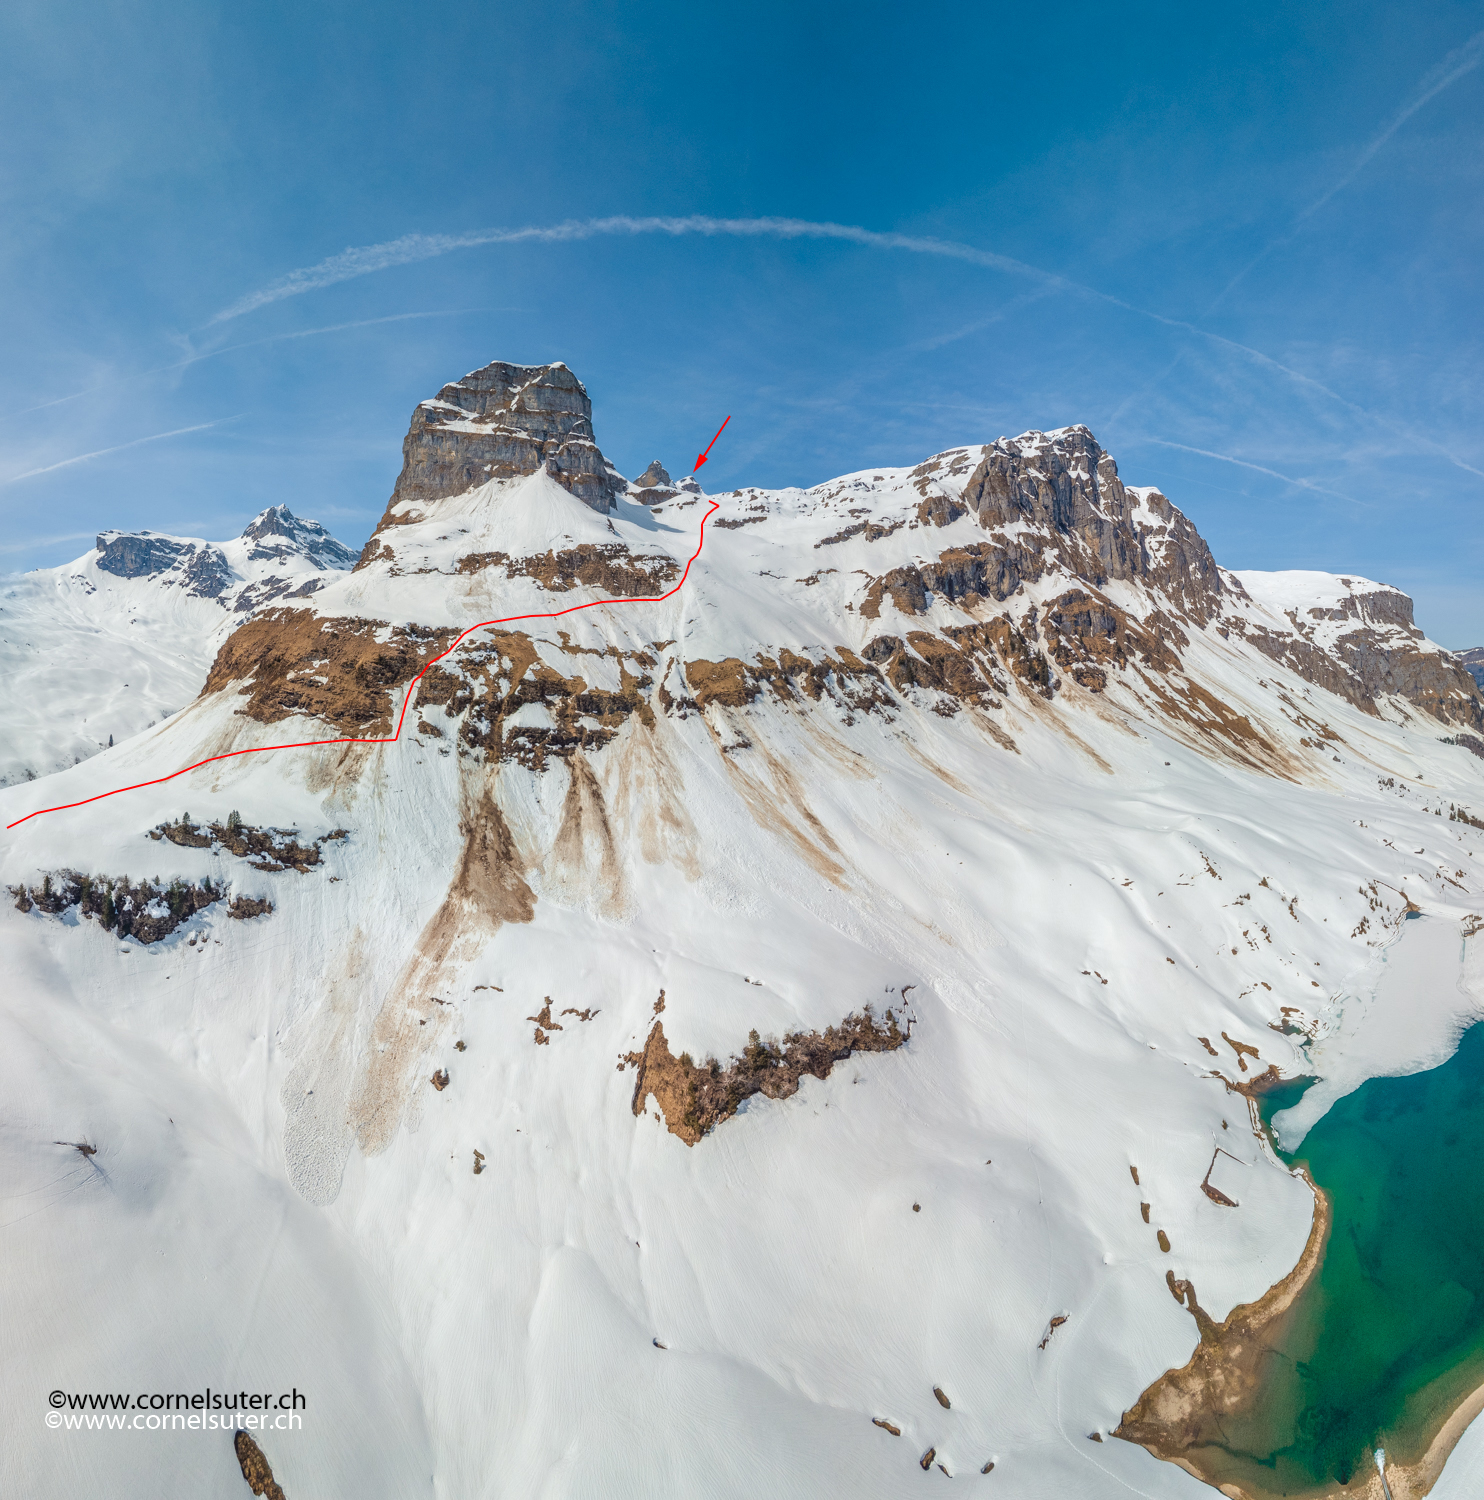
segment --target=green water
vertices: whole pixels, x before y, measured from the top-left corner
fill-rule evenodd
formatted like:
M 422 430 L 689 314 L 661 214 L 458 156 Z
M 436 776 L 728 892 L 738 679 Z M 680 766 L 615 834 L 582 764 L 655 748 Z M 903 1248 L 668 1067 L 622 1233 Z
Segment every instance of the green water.
M 1406 1077 L 1372 1079 L 1331 1107 L 1287 1160 L 1304 1163 L 1333 1202 L 1334 1222 L 1320 1270 L 1283 1322 L 1269 1330 L 1273 1351 L 1255 1402 L 1245 1415 L 1224 1421 L 1201 1451 L 1218 1482 L 1231 1478 L 1275 1495 L 1294 1495 L 1365 1472 L 1378 1445 L 1403 1464 L 1420 1457 L 1446 1416 L 1464 1395 L 1484 1383 L 1484 1024 L 1466 1031 L 1453 1057 L 1435 1069 Z M 1309 1080 L 1295 1080 L 1262 1100 L 1263 1121 L 1296 1103 Z

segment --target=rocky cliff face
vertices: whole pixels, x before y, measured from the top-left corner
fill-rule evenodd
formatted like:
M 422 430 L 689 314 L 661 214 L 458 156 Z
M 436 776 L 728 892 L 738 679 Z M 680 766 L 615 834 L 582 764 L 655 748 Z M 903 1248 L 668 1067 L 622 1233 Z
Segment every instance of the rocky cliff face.
M 177 538 L 146 531 L 127 533 L 110 531 L 99 534 L 96 544 L 97 568 L 118 578 L 129 579 L 174 574 L 168 581 L 180 585 L 187 593 L 197 597 L 216 598 L 221 595 L 232 574 L 222 549 L 209 543 Z
M 1477 647 L 1455 653 L 1458 659 L 1480 687 L 1484 689 L 1484 647 Z
M 596 511 L 605 513 L 627 486 L 600 451 L 593 437 L 590 400 L 584 386 L 563 363 L 521 367 L 496 361 L 442 388 L 436 397 L 417 406 L 403 446 L 404 464 L 382 520 L 362 556 L 365 561 L 378 552 L 378 536 L 386 528 L 427 516 L 437 502 L 493 480 L 526 476 L 544 468 L 556 481 Z
M 702 615 L 719 611 L 705 633 L 678 646 L 657 623 L 631 643 L 544 644 L 541 625 L 484 631 L 424 677 L 413 700 L 424 721 L 481 762 L 516 761 L 535 769 L 601 750 L 628 722 L 745 709 L 769 700 L 797 711 L 895 717 L 925 706 L 946 719 L 967 710 L 1008 747 L 1019 700 L 1080 706 L 1102 697 L 1247 767 L 1293 778 L 1321 742 L 1301 736 L 1299 758 L 1284 744 L 1292 714 L 1280 709 L 1276 725 L 1236 706 L 1220 655 L 1246 651 L 1242 680 L 1258 686 L 1268 660 L 1373 715 L 1417 711 L 1445 724 L 1480 727 L 1484 705 L 1468 672 L 1415 628 L 1410 599 L 1382 585 L 1323 574 L 1235 574 L 1222 570 L 1190 520 L 1157 489 L 1125 486 L 1114 460 L 1083 425 L 942 452 L 913 468 L 847 476 L 807 491 L 741 491 L 722 497 L 709 554 L 692 577 Z M 350 735 L 390 733 L 391 696 L 465 623 L 464 599 L 480 619 L 536 618 L 588 598 L 655 600 L 677 580 L 692 536 L 702 492 L 693 477 L 675 484 L 658 460 L 631 486 L 619 481 L 592 441 L 587 393 L 566 367 L 491 364 L 417 409 L 393 502 L 359 562 L 354 596 L 318 595 L 315 606 L 261 615 L 222 648 L 207 688 L 243 692 L 242 712 L 264 722 L 307 713 Z M 608 514 L 618 485 L 660 524 Z M 725 577 L 727 593 L 709 597 L 709 580 Z
M 1227 624 L 1263 653 L 1321 687 L 1374 714 L 1386 698 L 1400 699 L 1442 722 L 1476 729 L 1484 727 L 1484 700 L 1465 662 L 1432 644 L 1415 624 L 1413 601 L 1398 590 L 1368 580 L 1307 573 L 1245 574 L 1253 595 L 1281 619 L 1282 625 L 1256 622 L 1239 606 L 1228 612 Z
M 321 568 L 348 569 L 355 563 L 357 554 L 342 544 L 319 522 L 296 517 L 285 504 L 265 509 L 243 532 L 241 537 L 253 544 L 247 554 L 247 560 L 254 563 L 281 561 L 292 556 L 307 558 Z

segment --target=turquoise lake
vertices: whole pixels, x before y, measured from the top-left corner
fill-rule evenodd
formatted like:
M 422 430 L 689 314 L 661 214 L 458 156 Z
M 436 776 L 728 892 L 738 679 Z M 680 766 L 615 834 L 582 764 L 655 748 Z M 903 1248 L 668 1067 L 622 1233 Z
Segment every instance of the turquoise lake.
M 1223 1423 L 1223 1442 L 1201 1452 L 1210 1474 L 1270 1495 L 1294 1495 L 1344 1482 L 1370 1464 L 1376 1446 L 1403 1464 L 1418 1460 L 1459 1400 L 1484 1383 L 1484 1024 L 1465 1031 L 1454 1054 L 1439 1067 L 1409 1076 L 1371 1079 L 1333 1105 L 1285 1160 L 1304 1164 L 1333 1203 L 1334 1222 L 1321 1267 L 1285 1318 L 1270 1330 L 1274 1350 L 1255 1400 L 1244 1414 Z M 1263 1098 L 1260 1112 L 1268 1123 L 1297 1102 L 1311 1080 L 1292 1080 Z

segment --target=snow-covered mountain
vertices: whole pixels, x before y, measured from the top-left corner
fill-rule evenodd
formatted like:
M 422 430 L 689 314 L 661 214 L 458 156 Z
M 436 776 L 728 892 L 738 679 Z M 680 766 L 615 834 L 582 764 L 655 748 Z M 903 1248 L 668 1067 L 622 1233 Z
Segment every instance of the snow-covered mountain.
M 1440 1057 L 1483 990 L 1475 931 L 1484 908 L 1484 702 L 1464 666 L 1417 631 L 1406 596 L 1360 578 L 1224 571 L 1187 517 L 1157 490 L 1129 486 L 1085 426 L 996 440 L 806 488 L 711 495 L 655 465 L 628 485 L 597 450 L 586 392 L 565 367 L 492 364 L 418 407 L 393 500 L 355 567 L 226 617 L 201 694 L 172 718 L 40 783 L 0 791 L 5 823 L 234 752 L 327 739 L 333 744 L 218 759 L 173 781 L 21 822 L 5 836 L 3 1075 L 10 1240 L 27 1271 L 4 1279 L 4 1316 L 41 1390 L 303 1390 L 303 1430 L 257 1435 L 287 1496 L 893 1496 L 946 1474 L 1006 1497 L 1208 1494 L 1191 1474 L 1105 1435 L 1199 1336 L 1165 1272 L 1192 1283 L 1212 1318 L 1256 1297 L 1299 1262 L 1314 1200 L 1251 1130 L 1246 1089 L 1269 1068 L 1355 1078 Z M 44 1493 L 64 1435 L 72 1492 L 241 1494 L 236 1461 L 222 1433 L 46 1432 L 37 1418 L 3 1456 L 8 1493 Z M 1380 974 L 1430 964 L 1403 1019 L 1377 998 Z M 1435 1493 L 1480 1474 L 1484 1449 L 1467 1436 Z M 1205 1192 L 1217 1143 L 1239 1159 L 1227 1194 Z
M 301 520 L 281 504 L 262 511 L 238 538 L 221 544 L 151 532 L 103 532 L 93 550 L 69 564 L 0 579 L 0 671 L 10 690 L 0 723 L 0 786 L 30 780 L 82 760 L 175 712 L 197 695 L 219 644 L 249 612 L 279 598 L 305 598 L 355 562 L 355 556 L 317 522 Z

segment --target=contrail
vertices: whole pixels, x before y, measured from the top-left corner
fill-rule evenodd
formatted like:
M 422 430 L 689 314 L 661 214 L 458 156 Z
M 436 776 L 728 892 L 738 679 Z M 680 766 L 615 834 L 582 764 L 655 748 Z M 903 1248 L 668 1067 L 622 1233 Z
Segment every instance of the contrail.
M 572 242 L 610 235 L 652 234 L 826 239 L 942 257 L 1033 279 L 1046 290 L 1061 290 L 1085 296 L 1238 353 L 1343 403 L 1335 392 L 1253 348 L 1208 331 L 1184 320 L 1168 317 L 1056 273 L 961 242 L 871 230 L 857 226 L 785 218 L 723 219 L 697 215 L 671 218 L 618 216 L 512 229 L 495 229 L 458 235 L 410 235 L 376 245 L 349 249 L 312 266 L 291 272 L 215 314 L 208 326 L 241 316 L 269 304 L 398 265 L 432 259 L 463 248 L 529 242 Z
M 580 241 L 604 236 L 657 234 L 837 240 L 882 249 L 895 249 L 940 256 L 1035 279 L 1051 286 L 1117 301 L 1069 279 L 997 253 L 955 241 L 869 230 L 859 226 L 776 217 L 729 219 L 694 215 L 677 217 L 614 216 L 587 220 L 568 220 L 554 225 L 484 230 L 454 235 L 411 234 L 375 245 L 349 248 L 310 267 L 297 269 L 214 314 L 208 327 L 235 318 L 274 302 L 388 268 L 435 258 L 463 248 L 532 242 L 553 243 Z
M 278 301 L 396 266 L 436 258 L 460 249 L 500 244 L 577 242 L 603 236 L 656 234 L 835 240 L 875 248 L 942 257 L 1031 279 L 1045 292 L 1059 290 L 1083 296 L 1186 334 L 1247 359 L 1345 407 L 1353 414 L 1390 428 L 1469 472 L 1484 477 L 1484 472 L 1456 457 L 1440 444 L 1388 419 L 1377 416 L 1318 381 L 1257 350 L 1182 319 L 1169 317 L 1053 272 L 972 245 L 939 238 L 869 230 L 860 226 L 779 217 L 727 218 L 693 215 L 676 217 L 613 216 L 586 220 L 566 220 L 554 225 L 485 230 L 453 235 L 412 234 L 375 245 L 351 248 L 309 267 L 297 269 L 214 314 L 207 326 L 217 325 Z M 1444 61 L 1439 79 L 1428 84 L 1431 91 L 1408 108 L 1410 113 L 1480 60 L 1454 62 L 1474 49 L 1484 58 L 1483 32 Z M 1394 131 L 1406 113 L 1388 127 Z
M 1207 309 L 1208 314 L 1215 309 L 1231 290 L 1274 250 L 1290 241 L 1296 231 L 1316 212 L 1352 182 L 1404 123 L 1454 83 L 1476 69 L 1484 60 L 1484 31 L 1479 31 L 1450 53 L 1423 77 L 1414 96 L 1396 112 L 1378 134 L 1366 145 L 1347 172 L 1295 217 L 1288 230 L 1271 241 L 1225 285 Z
M 1484 31 L 1479 31 L 1444 57 L 1419 83 L 1418 91 L 1411 100 L 1398 110 L 1387 124 L 1362 151 L 1349 171 L 1299 215 L 1297 222 L 1305 220 L 1349 184 L 1400 128 L 1409 119 L 1446 89 L 1484 62 Z
M 1228 455 L 1175 442 L 1152 437 L 1144 437 L 1141 441 L 1221 461 L 1255 471 L 1293 486 L 1339 498 L 1351 504 L 1362 504 L 1353 497 L 1304 479 L 1286 475 L 1270 468 Z
M 0 486 L 8 485 L 145 444 L 214 427 L 233 418 L 226 418 L 215 421 L 147 436 L 107 448 L 67 458 L 51 464 L 8 477 L 0 481 Z

